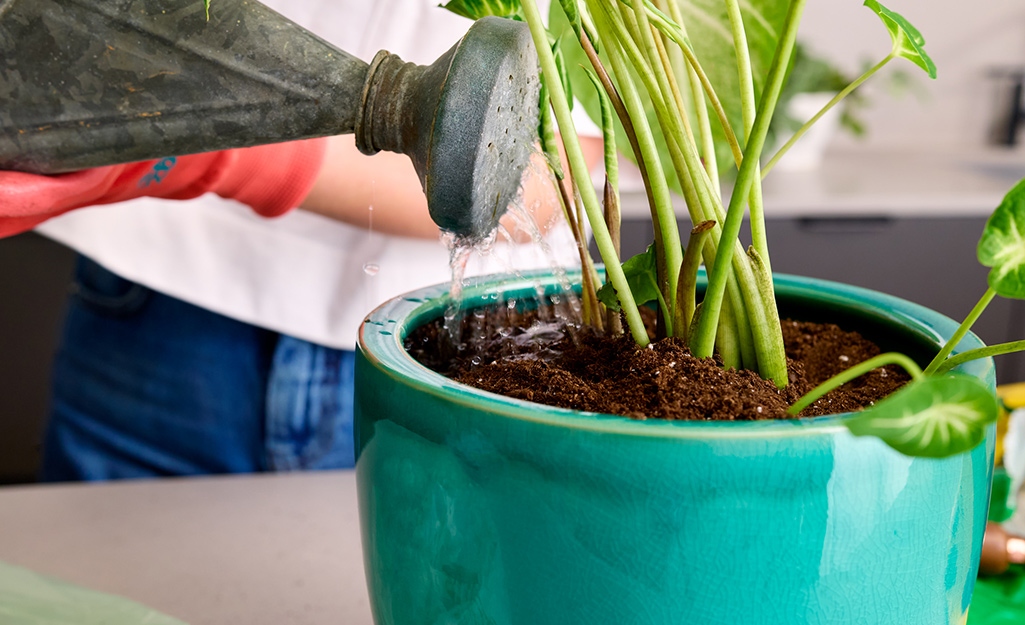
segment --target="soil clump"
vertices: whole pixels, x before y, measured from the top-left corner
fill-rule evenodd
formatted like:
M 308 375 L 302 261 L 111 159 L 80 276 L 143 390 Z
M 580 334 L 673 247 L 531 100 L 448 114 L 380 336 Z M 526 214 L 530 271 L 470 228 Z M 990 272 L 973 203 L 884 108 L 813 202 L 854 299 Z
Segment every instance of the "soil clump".
M 423 365 L 467 385 L 506 396 L 553 406 L 626 416 L 638 419 L 727 420 L 788 419 L 787 408 L 810 389 L 841 371 L 879 354 L 881 349 L 857 333 L 846 331 L 834 325 L 787 320 L 781 323 L 788 361 L 789 385 L 782 390 L 751 371 L 724 369 L 719 358 L 695 359 L 683 340 L 670 338 L 652 342 L 648 348 L 639 348 L 629 336 L 609 337 L 561 320 L 548 308 L 521 312 L 502 306 L 474 311 L 462 321 L 460 341 L 452 341 L 440 320 L 417 329 L 406 340 L 407 351 Z M 910 380 L 902 369 L 893 366 L 873 371 L 829 393 L 799 415 L 805 417 L 852 411 L 873 404 Z

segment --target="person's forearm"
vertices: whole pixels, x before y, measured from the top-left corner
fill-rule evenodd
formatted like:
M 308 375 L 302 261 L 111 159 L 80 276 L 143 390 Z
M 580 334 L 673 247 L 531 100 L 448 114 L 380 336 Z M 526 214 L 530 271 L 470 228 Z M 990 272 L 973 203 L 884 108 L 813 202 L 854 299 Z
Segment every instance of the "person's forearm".
M 302 209 L 338 220 L 356 226 L 387 234 L 424 238 L 437 238 L 439 229 L 430 218 L 424 194 L 412 164 L 406 156 L 388 152 L 381 152 L 372 156 L 363 155 L 356 149 L 353 135 L 330 137 L 323 165 L 311 191 L 301 205 Z
M 385 152 L 368 157 L 357 150 L 352 134 L 329 138 L 324 163 L 311 191 L 301 205 L 302 209 L 360 227 L 387 234 L 424 238 L 437 238 L 439 228 L 430 218 L 420 182 L 407 156 Z M 560 212 L 555 190 L 544 171 L 543 164 L 530 171 L 524 183 L 524 203 L 531 208 L 535 220 L 543 232 L 551 225 L 553 216 Z M 594 165 L 600 161 L 602 150 L 601 139 L 591 137 L 582 140 L 588 163 Z M 511 233 L 517 230 L 513 219 L 508 216 L 501 221 Z M 530 234 L 523 233 L 517 242 L 530 241 Z

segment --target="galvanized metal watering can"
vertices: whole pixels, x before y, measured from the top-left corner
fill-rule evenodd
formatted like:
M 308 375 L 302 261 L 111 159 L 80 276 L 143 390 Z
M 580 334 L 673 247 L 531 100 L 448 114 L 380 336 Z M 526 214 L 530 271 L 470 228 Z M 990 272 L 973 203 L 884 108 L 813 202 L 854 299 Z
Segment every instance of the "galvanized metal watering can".
M 416 66 L 382 50 L 369 64 L 329 44 L 255 0 L 214 0 L 207 20 L 203 0 L 0 0 L 0 168 L 53 174 L 123 162 L 355 132 L 358 149 L 370 155 L 382 149 L 409 155 L 421 179 L 433 218 L 442 228 L 475 237 L 491 230 L 517 190 L 536 135 L 539 83 L 536 57 L 527 27 L 521 23 L 489 17 L 475 23 L 461 41 L 430 66 Z

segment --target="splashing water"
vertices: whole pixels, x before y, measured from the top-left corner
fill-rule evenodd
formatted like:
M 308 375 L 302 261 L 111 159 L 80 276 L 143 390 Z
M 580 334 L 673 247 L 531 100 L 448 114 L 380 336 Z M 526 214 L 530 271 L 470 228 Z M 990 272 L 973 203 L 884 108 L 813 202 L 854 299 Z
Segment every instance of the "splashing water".
M 451 233 L 445 233 L 442 239 L 449 251 L 450 270 L 452 275 L 449 293 L 450 299 L 444 315 L 444 329 L 451 347 L 457 348 L 462 339 L 461 325 L 462 295 L 465 272 L 468 260 L 476 247 L 483 244 L 482 242 L 461 237 Z
M 516 257 L 523 252 L 498 253 L 493 244 L 501 239 L 521 250 L 531 245 L 534 249 L 532 264 L 537 267 L 537 259 L 556 277 L 557 287 L 553 292 L 538 279 L 533 279 L 535 296 L 501 301 L 498 292 L 483 295 L 484 303 L 507 313 L 498 317 L 510 318 L 517 311 L 526 308 L 540 308 L 543 323 L 517 338 L 522 341 L 553 339 L 554 334 L 563 333 L 576 342 L 581 327 L 582 303 L 558 255 L 536 222 L 541 200 L 526 207 L 522 194 L 508 206 L 505 218 L 489 236 L 483 239 L 462 238 L 447 232 L 442 237 L 449 251 L 452 276 L 449 301 L 444 317 L 445 349 L 455 354 L 482 349 L 481 345 L 496 334 L 506 337 L 517 333 L 511 329 L 487 327 L 492 321 L 483 308 L 467 313 L 463 309 L 464 276 L 471 256 L 490 256 L 492 264 L 498 269 L 522 279 L 527 279 Z M 546 166 L 542 167 L 531 158 L 532 175 L 549 177 L 553 184 L 558 184 Z M 569 230 L 568 225 L 556 223 L 565 221 L 561 211 L 555 211 L 548 228 L 564 227 Z M 565 259 L 568 254 L 560 247 Z
M 380 267 L 377 263 L 369 262 L 365 262 L 362 267 L 364 274 L 371 276 L 376 276 L 380 271 Z

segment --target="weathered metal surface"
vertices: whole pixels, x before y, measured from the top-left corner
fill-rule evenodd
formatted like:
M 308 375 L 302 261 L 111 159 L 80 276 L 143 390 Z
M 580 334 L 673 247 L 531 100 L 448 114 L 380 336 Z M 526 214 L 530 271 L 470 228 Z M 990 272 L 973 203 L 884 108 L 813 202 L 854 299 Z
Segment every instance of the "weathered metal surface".
M 324 41 L 257 2 L 248 0 L 213 1 L 208 22 L 201 0 L 0 0 L 0 168 L 54 173 L 146 159 L 355 132 L 360 149 L 370 154 L 381 149 L 409 154 L 422 180 L 433 218 L 442 228 L 477 237 L 490 230 L 516 192 L 536 134 L 538 79 L 534 51 L 525 25 L 495 18 L 478 21 L 463 40 L 430 67 L 411 65 L 383 51 L 370 66 Z

